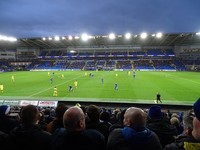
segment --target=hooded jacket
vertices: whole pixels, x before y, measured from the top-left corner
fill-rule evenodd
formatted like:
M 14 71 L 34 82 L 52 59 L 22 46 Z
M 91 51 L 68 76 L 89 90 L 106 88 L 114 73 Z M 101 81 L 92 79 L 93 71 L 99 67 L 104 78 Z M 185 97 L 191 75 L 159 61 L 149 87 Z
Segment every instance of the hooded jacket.
M 155 133 L 144 127 L 140 128 L 137 128 L 125 127 L 121 129 L 116 129 L 111 132 L 109 136 L 107 146 L 107 150 L 141 150 L 150 149 L 157 150 L 161 150 L 161 146 L 158 138 Z

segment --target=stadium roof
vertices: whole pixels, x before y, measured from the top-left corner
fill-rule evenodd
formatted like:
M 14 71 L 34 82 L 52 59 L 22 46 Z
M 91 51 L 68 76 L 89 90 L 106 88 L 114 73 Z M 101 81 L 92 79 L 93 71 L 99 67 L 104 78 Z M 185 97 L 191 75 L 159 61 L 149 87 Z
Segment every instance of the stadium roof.
M 116 38 L 111 40 L 108 35 L 104 36 L 92 36 L 86 41 L 82 40 L 80 36 L 72 36 L 70 40 L 68 36 L 63 37 L 59 37 L 56 41 L 55 37 L 49 38 L 50 37 L 44 38 L 26 38 L 18 39 L 14 42 L 10 42 L 1 40 L 0 43 L 0 50 L 13 50 L 18 48 L 19 47 L 32 47 L 42 49 L 63 49 L 71 47 L 88 47 L 119 46 L 138 46 L 142 47 L 149 46 L 167 46 L 188 45 L 200 45 L 200 36 L 196 33 L 176 33 L 172 34 L 163 34 L 161 38 L 157 38 L 156 36 L 152 35 L 148 35 L 146 39 L 142 39 L 140 35 L 131 35 L 131 39 L 125 39 L 125 35 L 116 35 Z

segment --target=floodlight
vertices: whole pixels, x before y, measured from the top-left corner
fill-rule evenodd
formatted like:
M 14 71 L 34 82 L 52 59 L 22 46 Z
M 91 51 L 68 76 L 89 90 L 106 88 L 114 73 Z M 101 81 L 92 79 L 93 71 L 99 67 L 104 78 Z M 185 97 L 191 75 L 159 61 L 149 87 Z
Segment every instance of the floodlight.
M 47 38 L 50 40 L 52 40 L 52 37 Z
M 76 36 L 73 38 L 78 39 L 81 37 Z
M 54 39 L 55 41 L 59 41 L 60 39 L 60 37 L 59 36 L 55 36 Z
M 77 51 L 73 50 L 70 50 L 70 53 L 75 53 Z
M 71 40 L 74 38 L 72 36 L 68 36 L 68 39 Z
M 157 39 L 158 38 L 161 38 L 162 37 L 162 33 L 160 32 L 156 34 Z
M 43 37 L 42 40 L 45 41 L 46 39 L 47 38 Z
M 126 33 L 125 36 L 126 39 L 130 39 L 131 38 L 131 34 L 130 33 Z
M 5 35 L 0 35 L 0 40 L 13 42 L 16 41 L 17 41 L 17 39 L 13 37 L 3 36 Z
M 115 35 L 116 34 L 113 33 L 109 34 L 109 39 L 115 39 Z
M 95 39 L 95 36 L 90 36 L 92 35 L 88 36 L 89 39 Z
M 8 41 L 13 42 L 17 41 L 17 39 L 13 37 L 8 37 Z
M 62 39 L 65 40 L 66 39 L 63 35 Z
M 82 34 L 81 38 L 83 41 L 87 41 L 89 38 L 89 36 L 85 33 L 83 34 Z
M 140 35 L 142 39 L 145 39 L 147 37 L 147 33 L 143 33 Z
M 157 35 L 153 34 L 151 35 L 154 37 Z
M 6 37 L 2 35 L 0 35 L 0 40 L 6 40 Z
M 196 35 L 200 35 L 200 32 L 197 32 Z

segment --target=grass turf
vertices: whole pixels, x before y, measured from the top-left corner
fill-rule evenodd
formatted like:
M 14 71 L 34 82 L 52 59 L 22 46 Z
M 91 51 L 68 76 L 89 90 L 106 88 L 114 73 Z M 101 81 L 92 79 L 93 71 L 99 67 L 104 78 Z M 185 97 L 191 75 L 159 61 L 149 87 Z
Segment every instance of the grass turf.
M 143 72 L 137 71 L 135 80 L 133 77 L 133 72 L 128 73 L 127 71 L 93 71 L 89 72 L 83 71 L 55 71 L 54 77 L 51 70 L 49 77 L 47 71 L 41 71 L 35 72 L 27 71 L 25 72 L 12 72 L 0 73 L 0 81 L 4 86 L 4 92 L 0 94 L 0 99 L 18 99 L 53 100 L 72 100 L 94 101 L 117 102 L 132 102 L 149 103 L 153 103 L 156 98 L 156 93 L 160 92 L 163 103 L 178 104 L 191 104 L 195 102 L 200 96 L 200 73 L 194 72 Z M 53 88 L 56 86 L 58 89 L 58 96 L 53 98 Z M 76 90 L 74 87 L 74 82 L 76 79 L 78 82 L 78 87 Z M 118 91 L 114 90 L 114 84 L 118 82 Z M 11 75 L 14 75 L 16 81 L 12 82 L 11 80 Z M 73 91 L 69 92 L 69 85 L 73 85 Z M 53 84 L 50 83 L 50 77 L 54 78 L 53 79 Z M 103 85 L 101 81 L 102 77 L 105 80 Z M 90 73 L 94 74 L 94 77 L 89 76 Z M 61 78 L 62 73 L 64 75 L 64 79 Z M 118 75 L 116 78 L 116 73 Z

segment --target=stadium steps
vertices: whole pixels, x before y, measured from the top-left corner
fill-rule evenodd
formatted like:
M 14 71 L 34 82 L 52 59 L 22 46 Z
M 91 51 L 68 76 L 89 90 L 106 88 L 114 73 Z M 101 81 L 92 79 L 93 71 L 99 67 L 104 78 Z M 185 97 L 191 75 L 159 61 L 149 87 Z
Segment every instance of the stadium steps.
M 83 66 L 82 70 L 85 70 L 85 68 L 87 64 L 88 61 L 86 61 L 84 66 Z
M 134 67 L 134 62 L 135 61 L 131 60 L 132 70 L 136 69 Z

